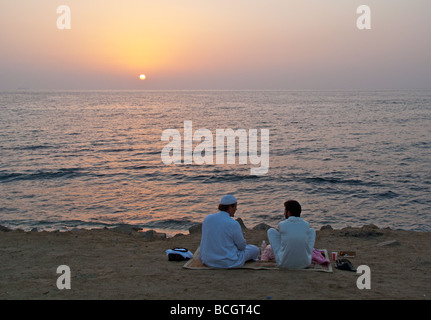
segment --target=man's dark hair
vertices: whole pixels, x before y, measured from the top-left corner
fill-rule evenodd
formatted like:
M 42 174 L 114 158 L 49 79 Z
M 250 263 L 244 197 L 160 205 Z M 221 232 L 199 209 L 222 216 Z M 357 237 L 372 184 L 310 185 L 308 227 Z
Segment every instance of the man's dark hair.
M 232 206 L 235 206 L 236 203 L 228 205 L 224 205 L 220 204 L 219 203 L 218 210 L 227 212 L 228 208 Z
M 286 214 L 289 210 L 291 214 L 291 215 L 296 217 L 300 217 L 301 211 L 301 206 L 298 201 L 294 200 L 289 200 L 284 203 Z

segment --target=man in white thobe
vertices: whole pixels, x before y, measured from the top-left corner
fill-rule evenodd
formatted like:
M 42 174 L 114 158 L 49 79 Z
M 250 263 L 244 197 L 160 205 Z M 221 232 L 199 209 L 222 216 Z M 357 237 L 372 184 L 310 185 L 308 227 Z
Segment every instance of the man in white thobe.
M 278 231 L 272 228 L 267 231 L 268 238 L 278 266 L 293 269 L 299 269 L 308 267 L 311 263 L 313 250 L 315 241 L 315 230 L 310 227 L 308 222 L 304 221 L 300 216 L 301 210 L 300 204 L 294 200 L 289 200 L 284 203 L 285 207 L 285 214 L 286 219 L 278 224 Z
M 242 232 L 240 224 L 236 221 L 233 218 L 237 209 L 237 199 L 232 195 L 226 195 L 221 200 L 219 207 L 219 212 L 213 214 L 209 214 L 204 220 L 202 227 L 202 235 L 199 254 L 199 260 L 207 266 L 217 268 L 232 268 L 241 267 L 247 260 L 258 260 L 259 250 L 256 246 L 247 244 Z

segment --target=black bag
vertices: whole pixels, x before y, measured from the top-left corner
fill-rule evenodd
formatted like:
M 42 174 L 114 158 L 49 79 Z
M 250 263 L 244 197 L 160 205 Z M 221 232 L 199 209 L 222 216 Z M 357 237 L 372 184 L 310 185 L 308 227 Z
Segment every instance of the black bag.
M 353 266 L 351 262 L 347 259 L 345 258 L 341 258 L 343 259 L 337 259 L 336 262 L 336 268 L 342 270 L 344 270 L 356 272 L 356 270 Z

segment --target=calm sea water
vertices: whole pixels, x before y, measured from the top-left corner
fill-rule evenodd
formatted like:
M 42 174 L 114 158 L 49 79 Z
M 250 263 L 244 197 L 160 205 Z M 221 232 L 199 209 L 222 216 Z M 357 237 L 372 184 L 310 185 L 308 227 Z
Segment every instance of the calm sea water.
M 234 193 L 240 201 L 237 214 L 249 228 L 261 222 L 276 226 L 282 217 L 284 200 L 296 199 L 303 205 L 303 217 L 315 228 L 328 224 L 336 228 L 369 224 L 407 230 L 431 231 L 431 92 L 421 91 L 348 92 L 278 91 L 87 91 L 83 92 L 28 92 L 0 93 L 0 224 L 13 228 L 48 230 L 109 227 L 124 223 L 174 234 L 186 230 L 193 224 L 201 222 L 208 213 L 216 212 L 220 197 L 228 193 Z M 181 164 L 165 165 L 161 159 L 161 151 L 167 143 L 160 138 L 165 128 L 183 131 L 184 121 L 192 121 L 194 130 L 205 127 L 215 135 L 216 129 L 270 129 L 269 169 L 267 174 L 259 176 L 250 175 L 251 164 Z

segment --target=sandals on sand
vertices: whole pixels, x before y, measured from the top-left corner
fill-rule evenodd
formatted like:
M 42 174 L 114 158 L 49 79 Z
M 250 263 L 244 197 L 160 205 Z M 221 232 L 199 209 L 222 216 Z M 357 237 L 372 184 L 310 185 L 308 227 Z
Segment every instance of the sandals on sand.
M 345 258 L 341 258 L 343 259 L 337 259 L 336 262 L 336 266 L 335 266 L 337 269 L 351 271 L 356 272 L 356 270 L 353 266 L 351 262 L 347 259 Z

